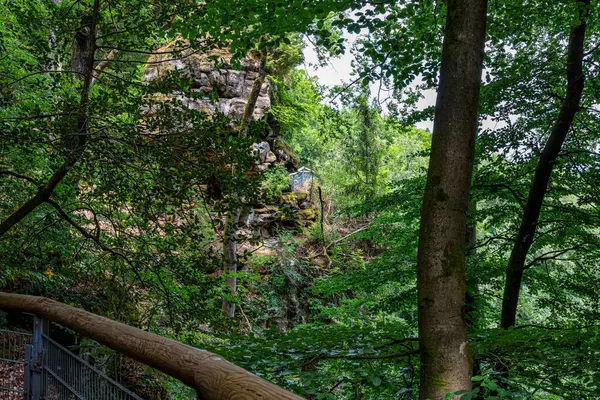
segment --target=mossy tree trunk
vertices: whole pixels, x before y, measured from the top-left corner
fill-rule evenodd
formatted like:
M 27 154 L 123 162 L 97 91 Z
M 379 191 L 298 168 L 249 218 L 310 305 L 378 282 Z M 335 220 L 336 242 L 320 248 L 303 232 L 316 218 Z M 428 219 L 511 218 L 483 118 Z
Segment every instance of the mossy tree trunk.
M 447 393 L 471 388 L 471 381 L 467 343 L 467 330 L 464 313 L 466 288 L 465 257 L 466 218 L 474 157 L 474 147 L 478 122 L 478 108 L 484 48 L 487 8 L 487 0 L 446 0 L 447 16 L 429 167 L 421 214 L 417 268 L 419 331 L 419 340 L 421 361 L 419 399 L 444 399 Z

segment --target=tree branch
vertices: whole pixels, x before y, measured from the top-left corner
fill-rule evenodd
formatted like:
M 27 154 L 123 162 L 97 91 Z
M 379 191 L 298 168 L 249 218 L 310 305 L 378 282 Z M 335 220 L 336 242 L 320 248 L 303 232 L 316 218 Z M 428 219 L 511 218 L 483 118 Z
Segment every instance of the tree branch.
M 98 48 L 118 51 L 121 52 L 141 54 L 151 55 L 172 54 L 178 54 L 182 52 L 191 48 L 191 46 L 189 46 L 179 49 L 171 51 L 163 51 L 159 52 L 147 51 L 131 49 L 127 49 L 109 46 L 98 46 Z
M 21 174 L 15 172 L 10 170 L 0 170 L 0 175 L 7 175 L 15 177 L 24 180 L 28 181 L 33 184 L 35 185 L 39 185 L 37 181 L 34 179 L 28 176 Z
M 529 263 L 525 265 L 524 269 L 528 269 L 537 263 L 538 261 L 554 259 L 570 251 L 575 250 L 582 247 L 588 243 L 581 243 L 566 249 L 560 250 L 556 250 L 547 252 L 535 258 Z
M 313 356 L 305 365 L 311 364 L 320 360 L 329 359 L 337 359 L 360 360 L 374 360 L 389 359 L 396 358 L 405 357 L 418 354 L 419 352 L 417 349 L 409 351 L 392 353 L 382 354 L 367 354 L 353 355 L 349 354 L 341 355 L 330 355 L 324 354 Z
M 6 84 L 5 87 L 8 87 L 13 85 L 28 78 L 35 75 L 39 75 L 51 73 L 70 73 L 82 76 L 83 75 L 82 73 L 78 71 L 68 70 L 40 70 L 42 71 L 38 71 L 31 73 L 27 74 L 21 77 Z
M 370 226 L 366 225 L 362 227 L 330 243 L 325 249 L 329 249 L 332 246 L 358 233 L 366 230 Z
M 113 49 L 114 50 L 110 50 L 108 54 L 102 60 L 98 61 L 98 63 L 94 69 L 93 75 L 93 79 L 91 80 L 95 81 L 104 71 L 108 66 L 109 63 L 114 60 L 118 53 L 118 51 Z
M 7 121 L 13 121 L 32 120 L 50 118 L 60 116 L 66 116 L 75 115 L 75 113 L 69 112 L 62 112 L 58 113 L 46 114 L 41 114 L 22 117 L 7 118 L 3 118 L 0 120 Z

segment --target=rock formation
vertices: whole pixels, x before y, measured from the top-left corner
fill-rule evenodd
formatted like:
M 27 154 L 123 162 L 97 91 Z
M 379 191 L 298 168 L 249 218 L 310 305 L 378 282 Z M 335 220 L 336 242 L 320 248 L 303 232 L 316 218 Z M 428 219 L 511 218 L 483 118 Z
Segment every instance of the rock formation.
M 212 113 L 219 112 L 236 121 L 242 118 L 248 97 L 255 79 L 258 77 L 260 62 L 251 55 L 241 61 L 241 70 L 234 70 L 231 64 L 231 54 L 225 49 L 215 49 L 205 52 L 190 49 L 181 51 L 175 60 L 172 52 L 177 49 L 173 43 L 159 49 L 148 60 L 148 65 L 144 74 L 144 79 L 147 83 L 153 80 L 166 78 L 170 72 L 177 71 L 190 77 L 192 84 L 190 92 L 173 94 L 174 97 L 182 101 L 185 106 L 191 109 L 202 110 Z M 253 115 L 254 119 L 260 119 L 271 106 L 270 86 L 267 79 L 261 89 Z
M 230 53 L 225 49 L 215 49 L 205 52 L 201 52 L 190 49 L 179 52 L 177 57 L 172 56 L 177 44 L 172 43 L 158 50 L 148 60 L 148 64 L 143 79 L 148 83 L 154 80 L 167 78 L 170 73 L 177 72 L 190 78 L 192 84 L 189 93 L 173 93 L 172 98 L 178 99 L 186 107 L 207 112 L 208 114 L 221 113 L 230 118 L 234 124 L 242 118 L 253 84 L 259 73 L 260 62 L 251 54 L 241 61 L 239 70 L 233 69 Z M 304 187 L 283 194 L 279 200 L 273 204 L 249 204 L 244 207 L 240 220 L 240 233 L 252 242 L 272 238 L 278 229 L 306 227 L 316 220 L 317 213 L 310 190 Z M 255 168 L 260 171 L 279 166 L 285 167 L 290 174 L 297 171 L 299 161 L 280 135 L 278 123 L 267 113 L 272 103 L 271 88 L 267 79 L 261 89 L 253 115 L 254 120 L 263 119 L 267 121 L 269 128 L 262 141 L 253 145 L 249 152 L 255 162 Z

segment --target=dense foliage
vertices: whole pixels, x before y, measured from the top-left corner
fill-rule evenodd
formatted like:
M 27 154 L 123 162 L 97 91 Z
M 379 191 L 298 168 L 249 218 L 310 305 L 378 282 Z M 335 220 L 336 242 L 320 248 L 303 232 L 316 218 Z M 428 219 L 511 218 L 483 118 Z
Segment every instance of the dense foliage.
M 47 296 L 218 353 L 246 369 L 310 399 L 416 399 L 419 375 L 416 265 L 419 224 L 431 135 L 414 124 L 432 117 L 433 108 L 417 109 L 419 99 L 437 84 L 446 5 L 438 1 L 272 0 L 266 1 L 0 0 L 0 220 L 3 226 L 47 185 L 65 164 L 70 168 L 48 197 L 0 235 L 0 287 L 5 291 Z M 583 65 L 586 82 L 575 119 L 554 166 L 532 246 L 527 257 L 515 328 L 499 329 L 506 266 L 523 214 L 534 171 L 567 92 L 567 42 L 583 3 L 574 0 L 526 1 L 490 1 L 475 167 L 468 225 L 476 230 L 475 241 L 467 242 L 467 318 L 474 390 L 456 394 L 464 398 L 592 399 L 600 397 L 600 270 L 599 209 L 600 153 L 600 5 L 590 2 Z M 264 117 L 252 121 L 245 136 L 226 115 L 188 107 L 176 94 L 219 99 L 216 93 L 197 94 L 187 71 L 174 68 L 157 81 L 143 79 L 150 55 L 168 54 L 167 62 L 228 46 L 236 69 L 248 54 L 262 54 L 269 74 L 272 106 Z M 222 315 L 221 303 L 226 291 L 222 246 L 225 218 L 244 204 L 282 213 L 275 230 L 264 237 L 239 240 L 238 290 L 230 300 L 240 305 L 234 319 Z M 286 154 L 315 174 L 301 196 L 290 191 L 288 165 L 256 171 L 249 148 L 274 134 L 281 136 Z M 349 50 L 355 55 L 355 80 L 341 87 L 327 88 L 301 68 L 302 46 L 315 46 L 323 61 Z M 98 22 L 88 94 L 85 80 L 72 64 L 77 46 L 92 17 Z M 287 205 L 291 199 L 299 204 L 308 198 L 316 211 L 313 224 L 296 223 L 297 211 Z M 158 381 L 175 398 L 184 396 L 173 382 Z M 368 90 L 379 80 L 390 100 Z M 349 34 L 357 38 L 353 47 L 344 40 Z M 83 115 L 84 129 L 74 129 Z

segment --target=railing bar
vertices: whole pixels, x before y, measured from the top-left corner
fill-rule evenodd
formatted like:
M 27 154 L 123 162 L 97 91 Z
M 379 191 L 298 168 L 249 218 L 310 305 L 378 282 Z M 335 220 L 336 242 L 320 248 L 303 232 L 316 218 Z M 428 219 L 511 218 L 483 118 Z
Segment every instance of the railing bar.
M 67 376 L 72 377 L 75 375 L 75 371 L 79 370 L 80 372 L 82 368 L 75 368 L 74 365 L 74 361 L 73 357 L 67 357 L 66 363 L 67 367 Z M 86 397 L 85 395 L 86 394 L 81 391 L 81 389 L 79 385 L 80 381 L 79 379 L 74 381 L 72 379 L 71 384 L 74 390 L 75 390 L 83 396 Z
M 0 361 L 5 361 L 16 364 L 22 364 L 22 365 L 26 363 L 25 361 L 14 360 L 12 359 L 0 358 Z
M 77 368 L 75 365 L 74 359 L 71 358 L 69 362 L 69 366 L 71 370 L 69 374 L 71 376 L 77 375 L 80 379 L 77 380 L 76 384 L 77 384 L 76 388 L 79 393 L 85 393 L 85 394 L 87 398 L 87 393 L 84 392 L 85 385 L 79 374 L 83 372 L 83 368 Z M 78 371 L 80 373 L 78 374 L 74 374 L 74 371 Z
M 100 371 L 72 353 L 72 352 L 56 342 L 45 334 L 41 335 L 46 338 L 50 343 L 60 349 L 68 355 L 89 368 L 90 369 L 98 374 L 100 377 L 116 386 L 118 388 L 124 391 L 135 399 L 138 400 L 144 400 L 111 378 L 105 375 Z
M 25 332 L 16 331 L 8 330 L 0 330 L 0 333 L 7 333 L 21 335 L 23 336 L 27 336 L 31 337 L 32 335 L 31 333 Z
M 25 399 L 29 399 L 30 385 L 31 366 L 30 362 L 31 358 L 32 345 L 28 344 L 25 344 L 24 351 L 25 349 L 24 356 L 26 363 L 23 368 L 24 374 L 23 381 L 23 385 L 24 383 L 23 389 L 25 393 Z
M 8 340 L 9 343 L 8 348 L 8 353 L 11 357 L 16 358 L 16 355 L 14 349 L 15 346 L 14 343 L 16 339 L 16 335 L 9 335 Z M 15 375 L 11 374 L 9 376 L 9 383 L 10 387 L 15 387 L 14 376 Z
M 83 397 L 53 371 L 49 369 L 45 370 L 55 379 L 64 386 L 62 387 L 67 389 L 80 400 L 87 400 Z
M 5 391 L 19 393 L 25 393 L 25 391 L 24 390 L 14 389 L 6 387 L 0 386 L 0 391 Z

